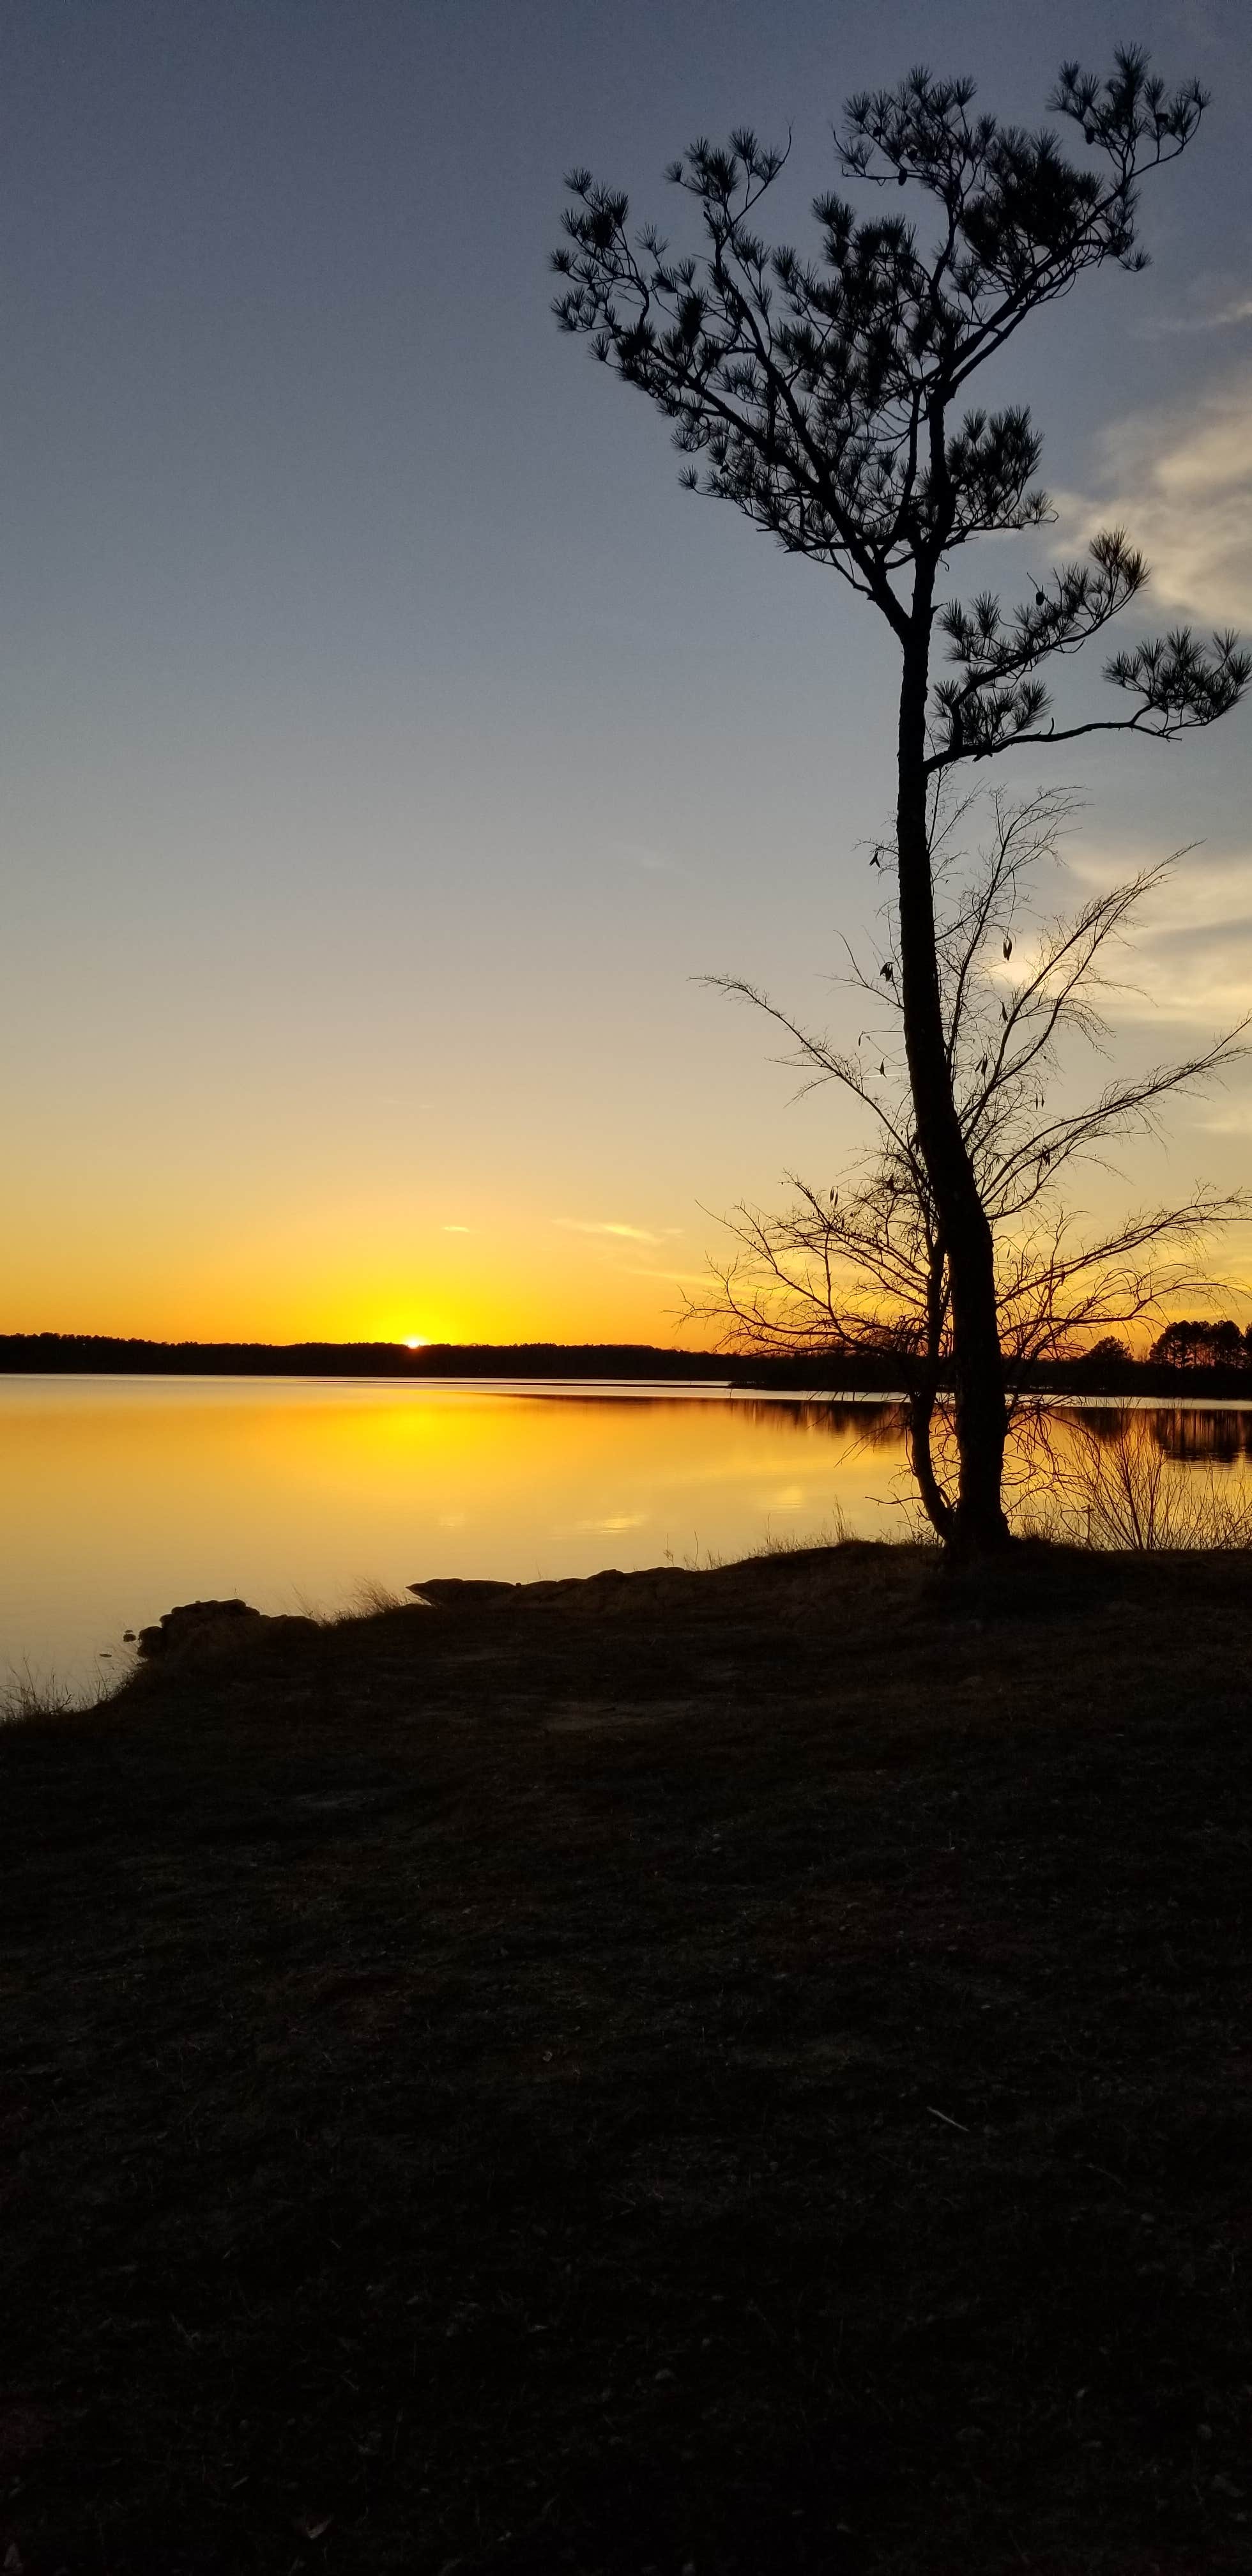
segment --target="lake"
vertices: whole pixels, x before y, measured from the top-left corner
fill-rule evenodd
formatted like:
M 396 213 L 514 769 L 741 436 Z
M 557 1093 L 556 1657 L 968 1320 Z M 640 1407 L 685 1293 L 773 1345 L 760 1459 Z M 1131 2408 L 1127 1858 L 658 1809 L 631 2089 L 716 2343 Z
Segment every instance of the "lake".
M 341 1609 L 372 1584 L 400 1590 L 423 1577 L 450 1574 L 520 1579 L 740 1556 L 765 1543 L 822 1539 L 841 1523 L 859 1535 L 903 1535 L 910 1524 L 899 1413 L 878 1402 L 778 1400 L 695 1390 L 343 1380 L 0 1377 L 0 1681 L 23 1668 L 85 1688 L 125 1669 L 123 1637 L 185 1599 L 240 1595 L 265 1610 Z M 1155 1411 L 1168 1455 L 1200 1473 L 1247 1475 L 1252 1415 L 1240 1407 Z

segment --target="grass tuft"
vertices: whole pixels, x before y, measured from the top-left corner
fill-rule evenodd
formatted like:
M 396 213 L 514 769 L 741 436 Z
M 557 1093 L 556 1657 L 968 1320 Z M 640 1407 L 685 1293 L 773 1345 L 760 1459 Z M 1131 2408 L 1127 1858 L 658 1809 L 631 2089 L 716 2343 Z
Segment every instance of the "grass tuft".
M 12 1669 L 0 1684 L 0 1725 L 56 1719 L 92 1703 L 97 1695 L 77 1692 L 51 1672 L 42 1676 L 27 1663 Z

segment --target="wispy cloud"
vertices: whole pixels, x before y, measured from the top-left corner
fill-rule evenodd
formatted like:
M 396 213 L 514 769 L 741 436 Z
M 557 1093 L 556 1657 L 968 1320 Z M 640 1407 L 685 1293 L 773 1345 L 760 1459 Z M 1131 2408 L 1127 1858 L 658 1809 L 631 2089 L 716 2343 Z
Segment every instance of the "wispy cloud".
M 619 1221 L 594 1221 L 557 1218 L 553 1222 L 563 1229 L 593 1236 L 606 1237 L 655 1246 L 661 1244 L 667 1236 L 677 1233 L 681 1229 L 669 1228 L 660 1233 Z
M 1110 987 L 1099 997 L 1102 1014 L 1121 1028 L 1148 1027 L 1166 1020 L 1204 1034 L 1234 1025 L 1252 1010 L 1252 853 L 1235 851 L 1220 856 L 1201 851 L 1185 854 L 1142 911 L 1125 947 L 1107 959 Z M 1126 871 L 1108 853 L 1093 850 L 1074 854 L 1071 871 L 1082 883 L 1107 885 Z
M 463 1235 L 468 1235 L 471 1231 L 470 1227 L 464 1224 L 456 1223 L 445 1223 L 442 1228 L 445 1233 Z
M 693 1272 L 688 1270 L 633 1263 L 623 1273 L 628 1276 L 661 1280 L 671 1285 L 686 1286 L 691 1285 L 707 1290 L 711 1281 L 708 1270 Z
M 1168 1020 L 1209 1032 L 1233 1026 L 1252 1013 L 1252 915 L 1224 923 L 1184 930 L 1177 926 L 1146 932 L 1136 946 L 1132 986 L 1110 997 L 1109 1019 L 1144 1023 Z
M 1223 1136 L 1245 1137 L 1252 1133 L 1252 1102 L 1236 1102 L 1213 1109 L 1202 1109 L 1194 1117 L 1192 1123 L 1202 1133 Z
M 1201 301 L 1199 308 L 1176 314 L 1163 314 L 1153 317 L 1138 326 L 1138 337 L 1151 338 L 1211 332 L 1239 326 L 1252 320 L 1252 295 L 1241 291 L 1207 307 Z
M 619 841 L 610 845 L 611 854 L 625 865 L 636 868 L 649 875 L 683 877 L 689 872 L 670 852 L 652 845 L 629 841 Z
M 1112 425 L 1102 438 L 1098 492 L 1093 496 L 1058 495 L 1064 540 L 1081 542 L 1102 525 L 1124 524 L 1145 553 L 1152 570 L 1151 600 L 1212 626 L 1252 622 L 1252 371 L 1250 367 L 1220 386 L 1182 404 L 1140 414 Z

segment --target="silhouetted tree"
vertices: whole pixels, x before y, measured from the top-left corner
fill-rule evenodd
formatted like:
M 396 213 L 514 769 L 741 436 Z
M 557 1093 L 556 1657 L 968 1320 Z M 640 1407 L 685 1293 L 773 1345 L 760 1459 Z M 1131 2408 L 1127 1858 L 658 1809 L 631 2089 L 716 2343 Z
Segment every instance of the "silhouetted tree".
M 1242 1201 L 1202 1191 L 1083 1231 L 1065 1202 L 1065 1184 L 1113 1138 L 1155 1127 L 1162 1100 L 1219 1072 L 1242 1052 L 1240 1028 L 1193 1055 L 1111 1083 L 1079 1106 L 1055 1106 L 1049 1088 L 1067 1038 L 1101 1047 L 1110 951 L 1124 938 L 1137 907 L 1169 877 L 1170 860 L 1088 898 L 1068 918 L 1043 910 L 1034 884 L 1071 804 L 1062 791 L 1015 801 L 992 795 L 992 832 L 968 875 L 954 840 L 975 799 L 939 812 L 940 790 L 928 814 L 938 991 L 945 1064 L 961 1140 L 992 1243 L 997 1346 L 1007 1413 L 1021 1410 L 1042 1362 L 1071 1357 L 1152 1312 L 1164 1297 L 1203 1286 L 1193 1267 L 1163 1260 L 1167 1248 L 1193 1256 L 1204 1230 L 1242 1211 Z M 829 1189 L 793 1180 L 794 1202 L 780 1217 L 743 1207 L 730 1222 L 738 1249 L 691 1314 L 721 1323 L 726 1340 L 743 1349 L 891 1354 L 907 1396 L 909 1460 L 927 1517 L 946 1543 L 954 1540 L 960 1497 L 948 1454 L 960 1431 L 949 1397 L 958 1362 L 952 1256 L 942 1207 L 926 1160 L 909 1072 L 900 970 L 899 899 L 893 892 L 884 906 L 886 935 L 877 954 L 862 960 L 849 948 L 848 984 L 867 1022 L 850 1048 L 807 1030 L 742 979 L 714 978 L 715 984 L 760 1008 L 788 1035 L 805 1090 L 833 1082 L 873 1117 L 878 1135 L 870 1154 Z M 1021 1443 L 1022 1467 L 1029 1468 L 1033 1444 Z
M 941 576 L 956 551 L 991 533 L 1038 529 L 1050 514 L 1035 478 L 1041 443 L 1025 408 L 966 408 L 978 370 L 1001 354 L 1026 321 L 1109 261 L 1137 269 L 1137 192 L 1143 175 L 1176 159 L 1196 133 L 1206 99 L 1194 81 L 1169 94 L 1138 50 L 1121 50 L 1106 82 L 1067 63 L 1049 105 L 1081 133 L 1090 164 L 1076 167 L 1048 129 L 1034 134 L 973 112 L 975 83 L 916 70 L 896 88 L 851 98 L 835 137 L 844 177 L 928 200 L 938 220 L 926 246 L 905 210 L 860 219 L 838 194 L 814 201 L 822 247 L 815 258 L 764 240 L 757 211 L 788 157 L 743 129 L 722 150 L 701 139 L 667 174 L 701 216 L 702 249 L 675 255 L 654 225 L 632 234 L 627 195 L 575 169 L 557 268 L 566 283 L 554 306 L 563 329 L 588 336 L 595 355 L 671 419 L 691 487 L 731 501 L 790 550 L 827 564 L 883 617 L 900 651 L 895 831 L 903 1024 L 917 1141 L 947 1250 L 961 1476 L 952 1537 L 966 1547 L 995 1548 L 1007 1535 L 1000 1493 L 1006 1421 L 993 1239 L 953 1089 L 937 964 L 927 790 L 956 764 L 1117 728 L 1162 738 L 1214 721 L 1238 700 L 1252 668 L 1229 634 L 1202 645 L 1187 628 L 1115 653 L 1104 670 L 1129 703 L 1125 713 L 1056 725 L 1041 671 L 1104 629 L 1144 586 L 1147 566 L 1121 529 L 1097 535 L 1084 562 L 1061 563 L 1008 612 L 987 592 L 966 603 L 941 599 Z M 946 638 L 951 674 L 935 682 L 936 636 Z
M 1167 1326 L 1152 1345 L 1151 1356 L 1156 1363 L 1173 1367 L 1242 1369 L 1248 1364 L 1249 1346 L 1244 1333 L 1233 1319 L 1177 1318 Z
M 1116 1335 L 1104 1335 L 1090 1345 L 1082 1355 L 1085 1370 L 1094 1379 L 1117 1378 L 1126 1374 L 1133 1367 L 1132 1356 L 1126 1343 Z

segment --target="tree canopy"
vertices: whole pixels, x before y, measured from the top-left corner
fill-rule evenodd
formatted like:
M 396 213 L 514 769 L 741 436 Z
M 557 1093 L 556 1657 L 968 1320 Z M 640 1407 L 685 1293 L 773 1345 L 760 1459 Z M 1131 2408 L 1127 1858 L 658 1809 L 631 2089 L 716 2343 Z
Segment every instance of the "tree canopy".
M 567 282 L 554 307 L 563 329 L 588 336 L 596 356 L 671 418 L 690 487 L 731 501 L 788 549 L 825 562 L 905 635 L 912 606 L 900 578 L 918 565 L 934 568 L 980 536 L 1042 527 L 1050 516 L 1048 496 L 1036 481 L 1042 442 L 1026 407 L 971 408 L 950 419 L 975 377 L 1031 316 L 1109 260 L 1134 270 L 1147 263 L 1136 233 L 1142 179 L 1176 159 L 1196 132 L 1207 98 L 1195 81 L 1169 92 L 1138 49 L 1123 48 L 1107 81 L 1066 63 L 1049 106 L 1080 132 L 1092 166 L 1076 167 L 1049 128 L 1033 133 L 974 110 L 975 82 L 913 70 L 897 88 L 852 96 L 834 136 L 845 176 L 930 200 L 938 223 L 927 245 L 908 211 L 858 216 L 845 196 L 818 194 L 812 210 L 822 238 L 816 256 L 766 241 L 756 218 L 789 155 L 741 128 L 724 148 L 698 139 L 666 176 L 700 210 L 703 250 L 675 253 L 654 223 L 631 233 L 628 195 L 575 168 L 555 268 Z M 1252 661 L 1225 632 L 1204 643 L 1184 626 L 1111 655 L 1104 676 L 1132 702 L 1127 712 L 1057 728 L 1040 668 L 1099 634 L 1144 588 L 1148 566 L 1121 528 L 1095 536 L 1084 561 L 1063 562 L 1007 611 L 990 591 L 942 608 L 938 619 L 956 669 L 931 695 L 930 767 L 1109 728 L 1171 735 L 1224 714 L 1252 675 Z

